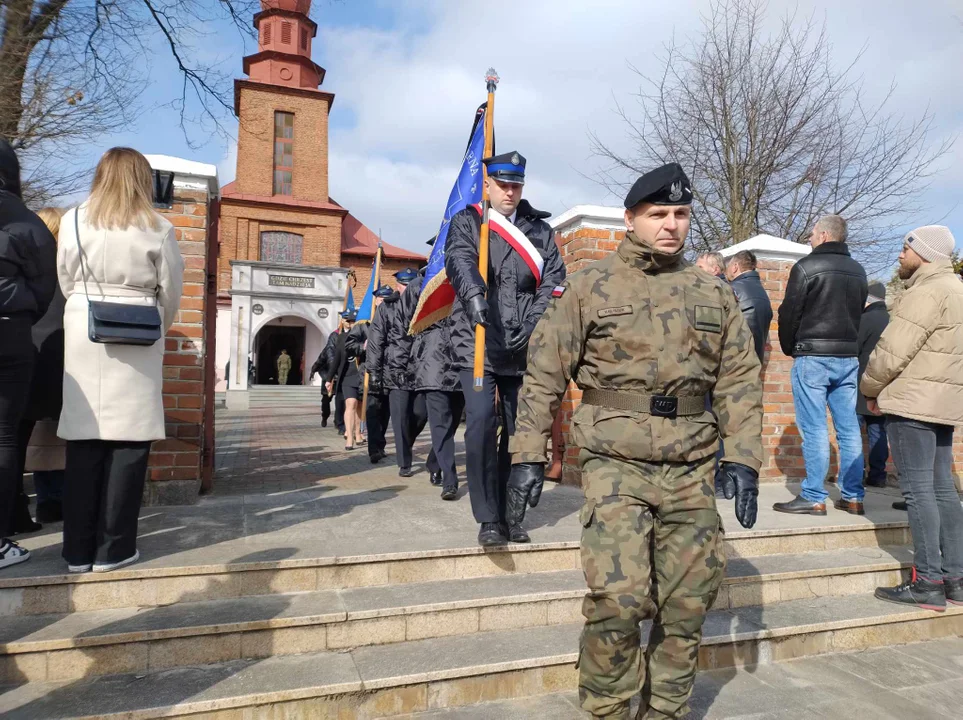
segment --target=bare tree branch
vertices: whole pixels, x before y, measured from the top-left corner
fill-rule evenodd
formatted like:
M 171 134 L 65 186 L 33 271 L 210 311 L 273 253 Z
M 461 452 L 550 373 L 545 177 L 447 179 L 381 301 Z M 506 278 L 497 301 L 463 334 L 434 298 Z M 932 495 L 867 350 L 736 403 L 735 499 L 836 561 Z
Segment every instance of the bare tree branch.
M 641 81 L 633 108 L 615 106 L 627 129 L 627 144 L 616 144 L 591 134 L 594 151 L 607 162 L 596 179 L 610 190 L 624 189 L 639 173 L 670 160 L 680 162 L 691 175 L 694 187 L 693 242 L 699 251 L 722 248 L 763 232 L 803 242 L 817 218 L 835 212 L 849 220 L 851 243 L 872 273 L 892 265 L 891 247 L 896 228 L 922 209 L 921 199 L 955 139 L 938 139 L 931 112 L 907 120 L 891 111 L 893 89 L 881 100 L 871 104 L 855 72 L 862 50 L 842 69 L 833 63 L 826 25 L 791 12 L 772 33 L 764 31 L 764 0 L 713 0 L 703 20 L 701 33 L 680 46 L 671 41 L 660 58 L 662 72 L 654 78 L 637 71 Z

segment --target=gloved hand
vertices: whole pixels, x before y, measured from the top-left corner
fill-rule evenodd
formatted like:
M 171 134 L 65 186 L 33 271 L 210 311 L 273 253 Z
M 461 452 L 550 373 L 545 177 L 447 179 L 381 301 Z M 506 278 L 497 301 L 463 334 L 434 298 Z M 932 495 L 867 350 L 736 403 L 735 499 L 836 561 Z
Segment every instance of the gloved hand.
M 722 471 L 725 477 L 724 487 L 731 485 L 733 489 L 735 498 L 735 513 L 738 520 L 744 528 L 751 529 L 755 524 L 757 513 L 758 481 L 758 473 L 753 469 L 741 464 L 729 462 L 722 464 Z
M 487 302 L 483 295 L 479 294 L 471 298 L 468 303 L 468 307 L 469 319 L 472 326 L 481 325 L 487 328 L 489 324 L 488 319 L 488 315 L 489 307 Z
M 526 321 L 519 327 L 511 330 L 506 337 L 506 349 L 511 353 L 515 353 L 521 350 L 528 343 L 534 329 L 534 325 Z
M 726 500 L 730 500 L 735 497 L 736 489 L 734 480 L 725 469 L 725 464 L 720 464 L 716 472 L 715 481 L 715 486 L 717 494 L 720 490 Z
M 507 486 L 507 515 L 506 519 L 509 526 L 520 525 L 524 519 L 526 511 L 526 505 L 536 507 L 540 499 L 544 483 L 544 463 L 520 463 L 512 466 Z

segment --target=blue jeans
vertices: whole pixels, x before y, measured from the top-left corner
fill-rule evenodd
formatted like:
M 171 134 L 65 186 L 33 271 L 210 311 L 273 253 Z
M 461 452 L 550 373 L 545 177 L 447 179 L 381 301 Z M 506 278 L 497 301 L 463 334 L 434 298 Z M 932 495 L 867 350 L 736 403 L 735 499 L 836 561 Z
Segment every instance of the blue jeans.
M 825 485 L 830 459 L 829 437 L 826 413 L 827 404 L 832 415 L 839 453 L 839 472 L 838 483 L 843 500 L 862 501 L 864 497 L 863 477 L 864 467 L 861 435 L 856 413 L 858 362 L 856 358 L 802 356 L 794 360 L 791 376 L 797 425 L 803 440 L 802 446 L 806 472 L 800 496 L 813 503 L 824 503 L 828 496 Z
M 914 561 L 918 575 L 933 582 L 963 577 L 963 511 L 952 473 L 954 427 L 891 416 L 887 416 L 887 427 L 892 443 L 893 457 L 898 472 L 900 488 L 906 501 L 914 549 Z
M 886 429 L 886 418 L 882 416 L 861 416 L 860 419 L 866 428 L 868 443 L 868 462 L 869 468 L 867 480 L 867 485 L 884 486 L 887 480 L 886 465 L 889 455 L 888 439 Z

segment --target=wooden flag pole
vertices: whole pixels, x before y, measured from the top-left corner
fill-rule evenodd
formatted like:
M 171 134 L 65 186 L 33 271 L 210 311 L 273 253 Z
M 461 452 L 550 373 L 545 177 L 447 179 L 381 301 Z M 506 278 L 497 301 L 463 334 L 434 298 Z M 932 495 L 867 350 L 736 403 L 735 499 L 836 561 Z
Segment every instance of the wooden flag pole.
M 479 240 L 479 273 L 487 288 L 488 280 L 489 254 L 489 217 L 490 201 L 487 185 L 483 183 L 482 210 L 482 221 Z M 488 95 L 485 119 L 484 158 L 490 157 L 493 151 L 493 117 L 495 92 L 499 78 L 494 68 L 489 68 L 486 77 Z M 480 392 L 483 388 L 486 338 L 486 328 L 480 324 L 475 326 L 475 336 L 473 382 L 473 391 Z M 483 166 L 483 181 L 487 179 L 487 169 Z
M 367 402 L 369 391 L 369 372 L 365 370 L 363 386 L 363 394 L 361 412 L 361 422 L 366 422 L 366 416 Z M 380 268 L 382 248 L 379 230 L 379 242 L 376 255 L 375 270 L 376 283 L 380 288 Z M 373 294 L 372 302 L 371 318 L 369 324 L 369 333 L 374 320 L 377 307 Z

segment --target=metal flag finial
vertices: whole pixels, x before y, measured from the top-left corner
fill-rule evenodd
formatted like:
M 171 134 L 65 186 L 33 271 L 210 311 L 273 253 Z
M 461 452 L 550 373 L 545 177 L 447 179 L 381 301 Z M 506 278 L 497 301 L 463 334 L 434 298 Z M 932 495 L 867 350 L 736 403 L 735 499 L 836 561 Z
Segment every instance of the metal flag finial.
M 496 71 L 492 66 L 487 71 L 485 76 L 488 92 L 494 92 L 498 84 L 500 79 Z

